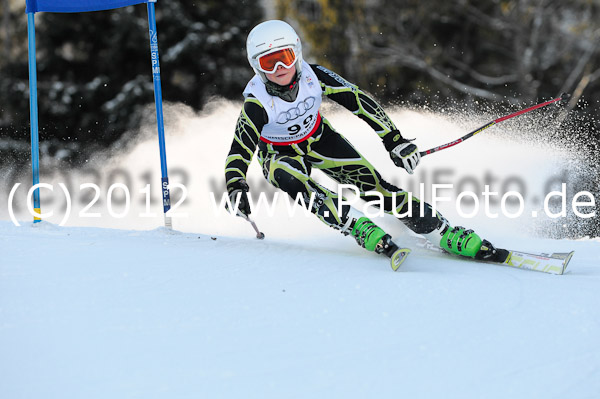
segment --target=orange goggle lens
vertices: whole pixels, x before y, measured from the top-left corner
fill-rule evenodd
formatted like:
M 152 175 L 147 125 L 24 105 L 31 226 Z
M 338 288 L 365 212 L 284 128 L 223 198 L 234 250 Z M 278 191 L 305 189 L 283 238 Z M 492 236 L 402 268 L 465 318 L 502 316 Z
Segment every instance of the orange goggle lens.
M 290 48 L 286 48 L 281 50 L 266 54 L 259 57 L 258 60 L 260 67 L 262 71 L 271 73 L 275 71 L 277 65 L 280 61 L 285 67 L 291 67 L 294 63 L 296 59 L 294 51 Z

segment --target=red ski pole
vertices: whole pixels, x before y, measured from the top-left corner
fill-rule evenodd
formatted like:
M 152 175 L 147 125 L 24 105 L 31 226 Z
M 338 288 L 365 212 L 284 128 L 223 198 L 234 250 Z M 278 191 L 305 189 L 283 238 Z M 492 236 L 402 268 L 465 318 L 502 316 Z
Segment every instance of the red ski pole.
M 492 121 L 480 127 L 456 140 L 430 149 L 425 151 L 419 152 L 421 157 L 431 154 L 438 151 L 446 149 L 461 143 L 471 137 L 496 124 L 531 111 L 548 105 L 550 104 L 567 100 L 571 96 L 564 92 L 560 97 L 538 104 Z

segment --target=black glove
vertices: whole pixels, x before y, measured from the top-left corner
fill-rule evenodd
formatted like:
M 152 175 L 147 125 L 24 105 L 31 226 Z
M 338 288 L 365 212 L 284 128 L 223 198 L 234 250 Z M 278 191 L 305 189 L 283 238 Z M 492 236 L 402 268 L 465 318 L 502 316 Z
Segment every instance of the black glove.
M 251 214 L 250 204 L 248 200 L 247 193 L 249 191 L 249 187 L 245 180 L 241 179 L 228 185 L 228 195 L 232 206 L 235 207 L 235 202 L 237 199 L 238 195 L 240 196 L 239 203 L 237 210 L 237 216 L 247 216 Z
M 402 137 L 398 130 L 393 130 L 384 136 L 383 141 L 386 150 L 390 153 L 390 157 L 396 166 L 404 168 L 409 174 L 413 174 L 414 170 L 420 162 L 420 153 L 416 145 L 411 143 L 412 140 L 408 140 Z

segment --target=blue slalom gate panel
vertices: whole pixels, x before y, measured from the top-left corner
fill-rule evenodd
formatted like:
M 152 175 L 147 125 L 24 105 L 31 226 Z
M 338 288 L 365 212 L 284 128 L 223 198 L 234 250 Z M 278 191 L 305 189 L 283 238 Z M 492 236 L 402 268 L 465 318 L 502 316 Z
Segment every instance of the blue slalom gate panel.
M 28 38 L 30 98 L 31 144 L 32 174 L 34 187 L 39 183 L 39 148 L 37 92 L 37 77 L 35 31 L 35 12 L 71 13 L 106 10 L 139 4 L 147 3 L 150 42 L 157 122 L 161 167 L 161 187 L 166 227 L 171 228 L 171 219 L 167 214 L 171 207 L 170 192 L 168 185 L 168 178 L 164 131 L 164 126 L 162 104 L 162 97 L 156 23 L 154 4 L 158 0 L 26 0 L 26 12 L 28 16 Z M 39 214 L 41 209 L 39 189 L 35 189 L 33 195 L 34 210 Z M 39 222 L 41 218 L 35 217 L 34 222 Z
M 26 13 L 45 12 L 70 13 L 105 10 L 118 8 L 137 4 L 146 3 L 150 0 L 26 0 Z

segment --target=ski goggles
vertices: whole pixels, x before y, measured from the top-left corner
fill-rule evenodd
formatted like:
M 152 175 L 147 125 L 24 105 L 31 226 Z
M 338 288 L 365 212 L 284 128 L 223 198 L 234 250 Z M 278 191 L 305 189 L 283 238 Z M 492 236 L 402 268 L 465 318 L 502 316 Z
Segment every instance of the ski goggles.
M 257 58 L 258 69 L 263 72 L 268 73 L 274 73 L 279 65 L 281 65 L 287 69 L 291 68 L 294 64 L 296 60 L 296 56 L 294 51 L 292 47 L 287 47 L 282 49 L 275 49 L 259 56 Z

